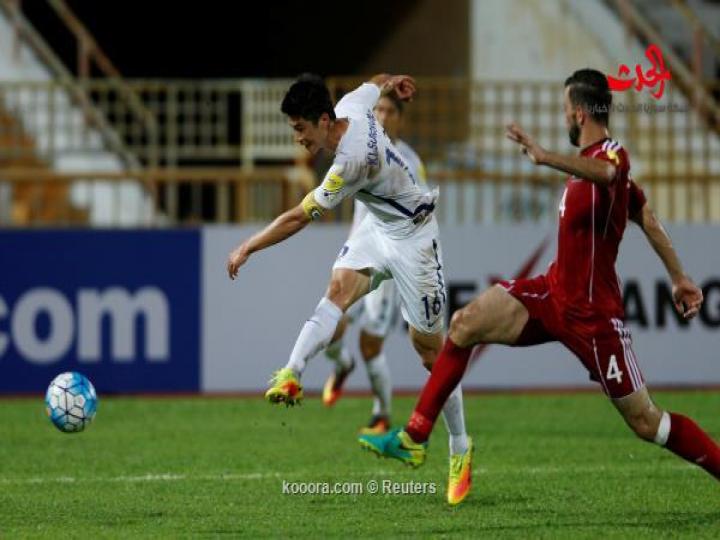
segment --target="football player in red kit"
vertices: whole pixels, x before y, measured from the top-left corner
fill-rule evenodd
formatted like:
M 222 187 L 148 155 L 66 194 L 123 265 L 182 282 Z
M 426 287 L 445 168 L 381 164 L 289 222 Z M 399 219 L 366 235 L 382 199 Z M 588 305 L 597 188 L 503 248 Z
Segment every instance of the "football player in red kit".
M 542 148 L 516 124 L 508 125 L 506 134 L 535 164 L 552 167 L 569 175 L 560 205 L 557 256 L 546 274 L 534 278 L 499 282 L 453 315 L 447 339 L 405 430 L 396 430 L 383 436 L 361 435 L 360 445 L 379 454 L 417 466 L 423 463 L 429 435 L 445 399 L 460 381 L 466 369 L 474 345 L 494 343 L 520 347 L 558 340 L 577 356 L 594 380 L 598 382 L 631 429 L 641 438 L 664 447 L 720 479 L 720 448 L 691 418 L 658 408 L 650 398 L 632 347 L 630 332 L 624 325 L 623 299 L 614 265 L 628 218 L 638 224 L 664 265 L 672 282 L 675 307 L 688 319 L 696 316 L 703 300 L 702 292 L 685 273 L 669 238 L 647 203 L 642 191 L 632 179 L 628 154 L 621 144 L 608 136 L 608 121 L 612 98 L 605 75 L 595 70 L 583 69 L 576 72 L 565 81 L 564 109 L 571 144 L 582 148 L 578 156 L 563 156 Z

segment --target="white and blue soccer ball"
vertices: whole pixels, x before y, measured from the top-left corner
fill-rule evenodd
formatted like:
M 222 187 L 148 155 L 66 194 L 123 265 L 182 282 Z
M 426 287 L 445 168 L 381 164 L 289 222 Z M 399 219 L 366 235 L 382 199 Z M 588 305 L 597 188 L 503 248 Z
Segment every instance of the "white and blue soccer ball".
M 67 372 L 59 375 L 49 384 L 45 400 L 47 413 L 54 425 L 60 430 L 67 433 L 82 432 L 95 416 L 97 408 L 97 395 L 92 383 L 82 374 L 75 372 Z

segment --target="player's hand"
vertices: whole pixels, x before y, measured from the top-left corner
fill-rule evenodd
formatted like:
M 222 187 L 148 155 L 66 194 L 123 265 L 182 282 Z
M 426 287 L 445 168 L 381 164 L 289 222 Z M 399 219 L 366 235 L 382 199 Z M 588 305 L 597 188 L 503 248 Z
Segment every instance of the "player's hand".
M 228 274 L 231 280 L 234 280 L 237 276 L 239 268 L 248 260 L 250 253 L 247 247 L 247 242 L 241 245 L 230 253 L 227 263 L 227 268 Z
M 519 126 L 513 123 L 506 126 L 506 137 L 521 146 L 523 153 L 529 156 L 533 163 L 540 164 L 544 163 L 545 150 Z
M 387 95 L 394 92 L 398 99 L 408 102 L 412 100 L 416 92 L 416 84 L 414 79 L 407 75 L 397 75 L 391 77 L 382 85 L 381 90 L 382 95 Z
M 691 319 L 697 315 L 703 302 L 703 295 L 702 290 L 693 283 L 691 279 L 686 276 L 683 276 L 673 281 L 672 292 L 674 304 L 677 311 L 686 319 Z

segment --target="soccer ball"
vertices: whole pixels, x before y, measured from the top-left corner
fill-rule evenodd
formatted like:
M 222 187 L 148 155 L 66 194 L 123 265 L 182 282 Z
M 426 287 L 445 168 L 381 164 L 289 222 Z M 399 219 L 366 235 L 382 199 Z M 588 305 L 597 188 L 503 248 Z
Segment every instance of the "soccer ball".
M 57 376 L 50 384 L 47 391 L 45 400 L 47 414 L 54 425 L 60 430 L 67 433 L 74 433 L 83 431 L 88 424 L 93 420 L 97 407 L 97 395 L 92 383 L 82 374 L 75 372 L 66 372 Z

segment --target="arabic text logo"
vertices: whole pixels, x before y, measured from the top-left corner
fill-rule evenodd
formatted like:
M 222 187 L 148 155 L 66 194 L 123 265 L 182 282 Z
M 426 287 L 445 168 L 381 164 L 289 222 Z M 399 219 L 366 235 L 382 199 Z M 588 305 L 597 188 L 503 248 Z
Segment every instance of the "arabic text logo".
M 651 62 L 651 67 L 647 70 L 643 72 L 642 66 L 638 63 L 635 68 L 635 77 L 627 77 L 632 73 L 626 64 L 621 64 L 618 69 L 618 77 L 607 76 L 610 89 L 614 91 L 625 91 L 632 87 L 637 91 L 641 91 L 645 87 L 656 89 L 650 93 L 656 99 L 660 99 L 664 93 L 665 81 L 671 80 L 671 75 L 670 71 L 666 69 L 660 48 L 656 44 L 651 44 L 646 48 L 645 57 Z

